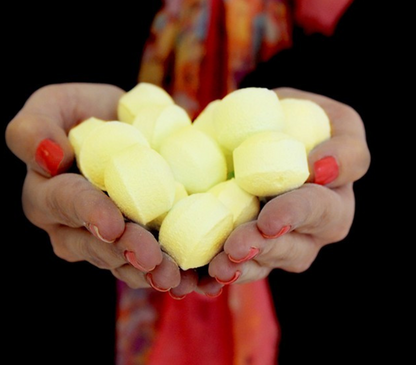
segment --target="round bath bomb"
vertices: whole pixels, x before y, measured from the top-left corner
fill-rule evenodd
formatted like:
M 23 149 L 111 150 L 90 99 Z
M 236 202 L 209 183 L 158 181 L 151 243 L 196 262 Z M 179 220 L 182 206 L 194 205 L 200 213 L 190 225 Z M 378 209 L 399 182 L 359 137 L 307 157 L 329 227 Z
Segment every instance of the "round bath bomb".
M 118 103 L 117 113 L 118 115 L 118 120 L 128 123 L 132 123 L 141 108 L 148 106 L 149 104 L 166 106 L 174 104 L 174 102 L 170 95 L 162 88 L 153 84 L 144 82 L 140 82 L 133 88 L 121 96 Z
M 105 187 L 108 194 L 124 215 L 133 221 L 144 225 L 171 209 L 175 198 L 176 183 L 170 168 L 164 159 L 155 151 L 149 147 L 137 144 L 118 152 L 111 157 L 105 171 Z
M 191 126 L 183 128 L 171 134 L 163 140 L 160 149 L 160 153 L 170 165 L 176 180 L 182 183 L 189 194 L 204 192 L 219 182 L 227 180 L 227 168 L 225 158 L 218 144 L 211 137 Z
M 96 128 L 90 133 L 85 138 L 79 153 L 79 166 L 82 173 L 89 181 L 100 189 L 105 190 L 104 177 L 104 172 L 109 159 L 117 152 L 135 144 L 139 144 L 149 146 L 147 141 L 141 132 L 136 128 L 128 124 L 116 121 L 109 121 Z
M 233 216 L 230 210 L 221 203 L 217 197 L 210 193 L 197 193 L 184 198 L 175 204 L 166 216 L 162 223 L 159 234 L 159 239 L 161 246 L 176 262 L 183 270 L 200 267 L 209 263 L 212 259 L 221 249 L 226 239 L 233 229 Z
M 281 132 L 261 132 L 246 139 L 240 146 L 235 149 L 233 153 L 236 183 L 243 189 L 253 195 L 261 197 L 274 196 L 296 188 L 302 185 L 307 179 L 309 175 L 307 156 L 304 144 L 301 142 Z
M 310 100 L 302 99 L 287 98 L 281 100 L 281 104 L 285 117 L 285 127 L 284 132 L 290 135 L 296 139 L 304 143 L 307 153 L 320 143 L 330 138 L 331 134 L 331 127 L 329 117 L 320 105 Z
M 208 192 L 214 194 L 233 214 L 233 218 L 234 228 L 240 225 L 256 218 L 260 210 L 260 205 L 259 198 L 243 190 L 236 182 L 234 178 L 220 183 L 211 188 Z
M 230 151 L 232 151 L 242 142 L 248 137 L 262 131 L 282 131 L 285 126 L 284 121 L 284 115 L 281 107 L 279 98 L 274 91 L 264 88 L 249 87 L 234 91 L 225 96 L 215 108 L 214 113 L 214 121 L 217 141 L 224 147 Z

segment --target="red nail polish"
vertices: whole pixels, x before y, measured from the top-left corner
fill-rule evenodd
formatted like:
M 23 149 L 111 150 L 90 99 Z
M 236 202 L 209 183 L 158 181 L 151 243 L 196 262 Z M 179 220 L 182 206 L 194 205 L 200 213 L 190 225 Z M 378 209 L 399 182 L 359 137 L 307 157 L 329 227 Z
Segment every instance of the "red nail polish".
M 205 297 L 206 296 L 210 298 L 215 298 L 219 297 L 222 293 L 223 292 L 223 288 L 220 288 L 219 292 L 213 294 L 209 293 L 205 293 Z
M 148 282 L 151 286 L 154 289 L 160 292 L 166 292 L 170 291 L 171 288 L 165 289 L 158 287 L 153 281 L 153 279 L 151 273 L 147 273 L 146 276 L 146 278 Z
M 236 259 L 232 257 L 228 253 L 228 256 L 229 260 L 233 262 L 238 264 L 241 263 L 248 261 L 256 256 L 260 251 L 260 249 L 255 247 L 251 247 L 250 250 L 246 256 L 241 259 Z
M 337 162 L 335 158 L 331 156 L 327 156 L 322 158 L 314 163 L 314 172 L 315 176 L 314 179 L 314 183 L 321 185 L 326 185 L 332 182 L 338 177 L 339 173 L 339 167 Z
M 285 234 L 291 229 L 291 225 L 286 225 L 281 228 L 279 232 L 274 235 L 268 235 L 263 232 L 259 229 L 258 229 L 262 236 L 267 239 L 274 239 L 279 237 Z
M 39 166 L 47 172 L 52 176 L 55 176 L 58 172 L 59 166 L 63 159 L 64 155 L 62 148 L 58 144 L 53 141 L 49 139 L 45 139 L 41 141 L 36 150 L 35 159 Z
M 171 293 L 173 292 L 170 291 L 168 292 L 171 297 L 176 300 L 181 300 L 185 298 L 186 296 L 187 295 L 177 296 Z
M 224 281 L 217 278 L 215 278 L 217 282 L 223 285 L 228 285 L 233 283 L 241 276 L 241 272 L 237 270 L 234 275 L 230 280 Z
M 141 265 L 137 260 L 135 253 L 132 251 L 125 250 L 124 255 L 126 259 L 132 266 L 141 271 L 146 272 L 150 271 L 152 270 L 148 270 Z

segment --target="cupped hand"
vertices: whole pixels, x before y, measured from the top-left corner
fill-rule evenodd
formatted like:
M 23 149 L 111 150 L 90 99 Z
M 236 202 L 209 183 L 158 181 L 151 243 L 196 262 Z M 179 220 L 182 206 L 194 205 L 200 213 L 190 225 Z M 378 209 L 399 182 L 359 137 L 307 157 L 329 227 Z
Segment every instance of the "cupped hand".
M 353 109 L 346 105 L 323 96 L 288 88 L 276 89 L 279 98 L 293 97 L 310 99 L 321 105 L 326 111 L 331 121 L 332 137 L 314 148 L 308 155 L 310 174 L 308 181 L 301 187 L 271 199 L 263 207 L 256 221 L 249 222 L 236 228 L 225 242 L 224 250 L 213 259 L 209 266 L 209 274 L 219 283 L 225 284 L 250 282 L 267 277 L 271 270 L 277 268 L 292 272 L 303 272 L 309 268 L 323 246 L 339 241 L 346 237 L 352 225 L 355 208 L 355 201 L 353 189 L 353 183 L 362 177 L 368 170 L 370 163 L 370 154 L 367 146 L 364 126 L 360 117 Z
M 50 85 L 40 89 L 31 96 L 16 116 L 9 124 L 6 131 L 6 139 L 8 146 L 14 154 L 27 164 L 27 174 L 24 185 L 22 198 L 24 211 L 28 219 L 34 224 L 48 233 L 55 253 L 61 258 L 68 261 L 87 261 L 100 268 L 110 270 L 115 277 L 126 282 L 130 287 L 137 288 L 152 287 L 160 291 L 167 291 L 178 286 L 177 295 L 181 296 L 193 290 L 196 285 L 197 276 L 182 273 L 170 257 L 162 252 L 159 244 L 153 235 L 138 224 L 126 222 L 119 210 L 107 195 L 94 187 L 80 174 L 68 172 L 74 161 L 74 155 L 67 136 L 69 130 L 78 123 L 92 116 L 106 120 L 116 120 L 117 101 L 124 92 L 115 86 L 102 84 L 74 84 Z

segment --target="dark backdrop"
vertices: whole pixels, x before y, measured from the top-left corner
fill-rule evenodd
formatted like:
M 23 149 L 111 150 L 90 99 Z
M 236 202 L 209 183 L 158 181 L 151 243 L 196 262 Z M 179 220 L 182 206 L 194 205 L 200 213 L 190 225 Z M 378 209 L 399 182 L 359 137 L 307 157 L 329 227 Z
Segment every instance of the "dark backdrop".
M 325 247 L 309 270 L 301 274 L 289 274 L 276 269 L 270 277 L 282 332 L 280 364 L 336 364 L 377 363 L 380 358 L 386 361 L 391 356 L 398 356 L 405 348 L 404 342 L 397 348 L 392 343 L 401 333 L 389 327 L 396 322 L 401 311 L 391 305 L 399 301 L 403 265 L 394 266 L 403 256 L 403 240 L 397 239 L 396 233 L 403 229 L 400 210 L 392 205 L 392 200 L 401 201 L 400 192 L 395 185 L 407 171 L 400 166 L 404 162 L 403 141 L 395 132 L 405 122 L 396 114 L 405 94 L 400 82 L 408 86 L 414 72 L 404 64 L 407 58 L 403 53 L 411 44 L 401 43 L 406 33 L 406 23 L 394 8 L 383 4 L 358 0 L 351 6 L 331 39 L 317 34 L 307 38 L 299 28 L 295 30 L 295 48 L 282 52 L 247 78 L 243 84 L 269 87 L 290 86 L 324 94 L 351 105 L 361 114 L 365 124 L 373 162 L 366 176 L 354 185 L 357 199 L 356 217 L 349 236 L 341 242 Z M 114 342 L 115 282 L 111 274 L 85 263 L 67 263 L 53 254 L 47 235 L 29 223 L 21 212 L 20 195 L 25 173 L 25 166 L 10 153 L 3 141 L 2 146 L 3 228 L 2 253 L 3 283 L 1 291 L 4 340 L 4 354 L 15 360 L 8 362 L 22 364 L 34 361 L 45 364 L 113 364 Z M 106 7 L 87 9 L 66 6 L 62 10 L 12 5 L 2 16 L 10 22 L 2 24 L 2 60 L 3 80 L 1 124 L 4 129 L 33 91 L 45 84 L 76 81 L 114 83 L 127 90 L 135 85 L 141 50 L 151 20 L 148 15 L 156 9 L 160 2 L 137 2 L 135 9 Z M 393 279 L 399 273 L 400 281 Z

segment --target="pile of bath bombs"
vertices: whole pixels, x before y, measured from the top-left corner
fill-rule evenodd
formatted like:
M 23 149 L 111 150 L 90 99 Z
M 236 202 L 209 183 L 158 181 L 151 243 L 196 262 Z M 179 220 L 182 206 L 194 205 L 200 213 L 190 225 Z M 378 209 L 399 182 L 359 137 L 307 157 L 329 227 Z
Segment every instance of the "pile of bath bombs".
M 310 150 L 331 136 L 330 122 L 326 113 L 317 103 L 304 99 L 279 99 L 274 91 L 264 88 L 251 87 L 235 90 L 221 99 L 212 101 L 193 121 L 162 87 L 147 83 L 139 83 L 121 97 L 118 104 L 118 120 L 106 121 L 92 116 L 71 129 L 69 136 L 80 172 L 94 185 L 108 194 L 126 218 L 158 233 L 161 248 L 171 256 L 183 270 L 205 266 L 221 250 L 225 241 L 234 228 L 241 224 L 256 219 L 259 212 L 261 199 L 278 195 L 302 186 L 309 176 L 307 156 Z

